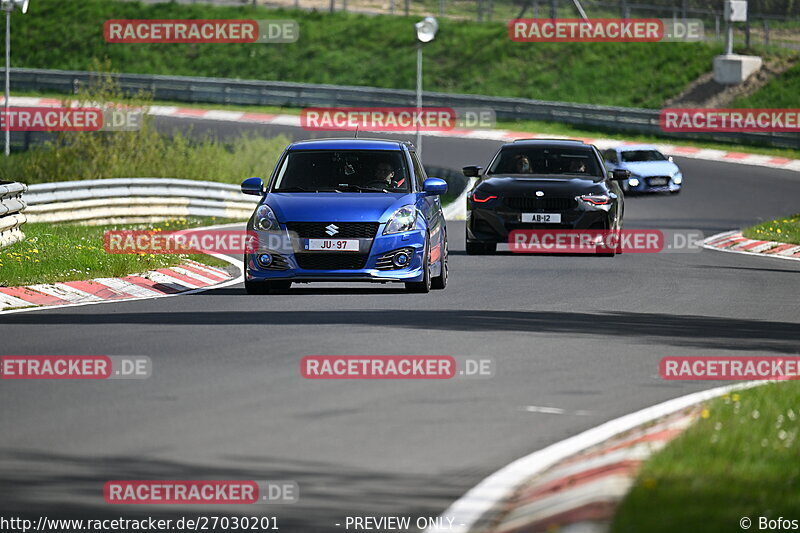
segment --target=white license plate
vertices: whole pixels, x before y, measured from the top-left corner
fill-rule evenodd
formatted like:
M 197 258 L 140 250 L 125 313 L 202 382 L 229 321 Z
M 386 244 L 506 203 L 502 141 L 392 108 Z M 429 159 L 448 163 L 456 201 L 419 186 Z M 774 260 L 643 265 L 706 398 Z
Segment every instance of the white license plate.
M 521 222 L 526 223 L 561 223 L 561 214 L 533 213 L 521 213 Z
M 305 250 L 314 251 L 359 251 L 359 240 L 355 239 L 307 239 L 305 246 Z
M 668 180 L 665 178 L 653 178 L 649 180 L 649 185 L 654 186 L 661 186 L 666 185 Z

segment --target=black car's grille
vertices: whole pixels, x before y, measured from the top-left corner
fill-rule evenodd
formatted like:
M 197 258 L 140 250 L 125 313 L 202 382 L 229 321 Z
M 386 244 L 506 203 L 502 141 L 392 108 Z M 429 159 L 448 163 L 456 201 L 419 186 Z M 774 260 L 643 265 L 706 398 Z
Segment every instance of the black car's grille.
M 375 222 L 288 222 L 286 225 L 288 230 L 295 233 L 301 238 L 323 238 L 327 239 L 334 238 L 338 239 L 345 238 L 375 238 L 380 223 Z M 332 235 L 328 233 L 328 229 L 332 224 L 337 232 Z
M 505 205 L 512 208 L 524 210 L 537 210 L 564 211 L 576 208 L 578 202 L 573 198 L 561 198 L 553 197 L 549 198 L 543 197 L 507 197 L 505 200 Z
M 360 254 L 344 252 L 338 253 L 299 253 L 295 254 L 298 265 L 301 269 L 316 270 L 356 270 L 363 269 L 368 258 L 368 254 Z

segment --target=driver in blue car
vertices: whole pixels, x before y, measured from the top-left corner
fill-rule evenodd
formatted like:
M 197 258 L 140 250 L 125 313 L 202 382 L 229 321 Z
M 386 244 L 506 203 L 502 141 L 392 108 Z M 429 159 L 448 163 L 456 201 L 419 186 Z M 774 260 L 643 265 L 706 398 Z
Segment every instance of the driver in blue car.
M 381 162 L 375 168 L 372 179 L 367 185 L 372 186 L 377 186 L 391 188 L 401 187 L 406 178 L 399 179 L 401 180 L 395 182 L 395 171 L 389 163 Z

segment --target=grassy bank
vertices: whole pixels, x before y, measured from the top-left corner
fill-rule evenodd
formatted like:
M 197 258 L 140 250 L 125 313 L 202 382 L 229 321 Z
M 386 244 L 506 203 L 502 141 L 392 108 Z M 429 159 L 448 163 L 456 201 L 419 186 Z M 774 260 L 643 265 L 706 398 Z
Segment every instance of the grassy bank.
M 144 114 L 136 131 L 90 132 L 58 132 L 54 139 L 24 152 L 15 153 L 0 162 L 0 180 L 20 181 L 29 184 L 84 179 L 143 177 L 156 177 L 203 180 L 238 184 L 247 176 L 268 176 L 289 140 L 285 135 L 267 138 L 247 134 L 230 141 L 222 142 L 210 136 L 192 136 L 190 131 L 175 130 L 166 135 L 155 130 L 152 116 Z M 95 80 L 70 99 L 74 100 L 82 107 L 102 106 L 145 109 L 152 103 L 149 94 L 125 95 L 108 75 L 99 74 Z M 105 72 L 108 65 L 94 61 L 92 70 Z
M 702 531 L 706 533 L 727 533 L 740 530 L 740 519 L 747 517 L 753 522 L 752 530 L 758 530 L 758 517 L 800 519 L 800 463 L 797 459 L 800 449 L 798 422 L 800 415 L 800 383 L 793 381 L 759 387 L 726 396 L 710 403 L 701 420 L 644 464 L 633 488 L 619 507 L 612 529 L 612 533 L 672 533 L 686 531 Z
M 800 246 L 800 213 L 787 217 L 783 217 L 770 221 L 759 224 L 743 230 L 743 235 L 748 238 L 756 240 L 763 240 L 799 244 Z
M 180 264 L 188 258 L 214 266 L 229 266 L 227 262 L 202 254 L 181 255 L 153 254 L 106 254 L 103 245 L 103 233 L 108 230 L 137 229 L 160 229 L 170 231 L 218 223 L 215 219 L 197 217 L 176 219 L 152 224 L 96 226 L 58 225 L 42 223 L 25 225 L 23 229 L 28 239 L 0 251 L 0 286 L 15 286 L 39 283 L 49 283 L 105 277 L 117 277 Z
M 789 69 L 780 76 L 771 80 L 761 89 L 749 97 L 737 99 L 731 107 L 756 108 L 796 108 L 800 107 L 800 62 Z
M 415 82 L 415 18 L 281 10 L 251 7 L 216 7 L 204 4 L 186 5 L 171 3 L 148 5 L 132 2 L 39 0 L 24 17 L 16 14 L 12 36 L 15 66 L 89 70 L 93 58 L 110 60 L 115 71 L 124 72 L 258 79 L 413 89 Z M 721 51 L 720 43 L 517 43 L 510 40 L 503 22 L 483 23 L 442 19 L 438 36 L 425 49 L 425 90 L 521 97 L 612 105 L 656 108 L 710 68 L 713 57 Z M 300 26 L 300 39 L 293 44 L 107 44 L 102 37 L 103 22 L 109 19 L 169 19 L 174 18 L 209 19 L 238 18 L 265 19 L 296 19 Z

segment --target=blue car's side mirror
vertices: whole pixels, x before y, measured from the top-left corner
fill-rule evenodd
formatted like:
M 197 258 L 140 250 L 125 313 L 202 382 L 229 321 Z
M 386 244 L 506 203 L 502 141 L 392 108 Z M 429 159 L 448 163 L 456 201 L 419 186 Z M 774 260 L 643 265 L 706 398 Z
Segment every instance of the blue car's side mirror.
M 447 182 L 445 180 L 438 178 L 429 178 L 424 181 L 423 188 L 426 196 L 438 195 L 442 195 L 446 193 L 448 188 Z
M 262 195 L 264 186 L 261 178 L 256 177 L 252 177 L 243 181 L 241 185 L 241 189 L 242 193 L 250 195 Z

